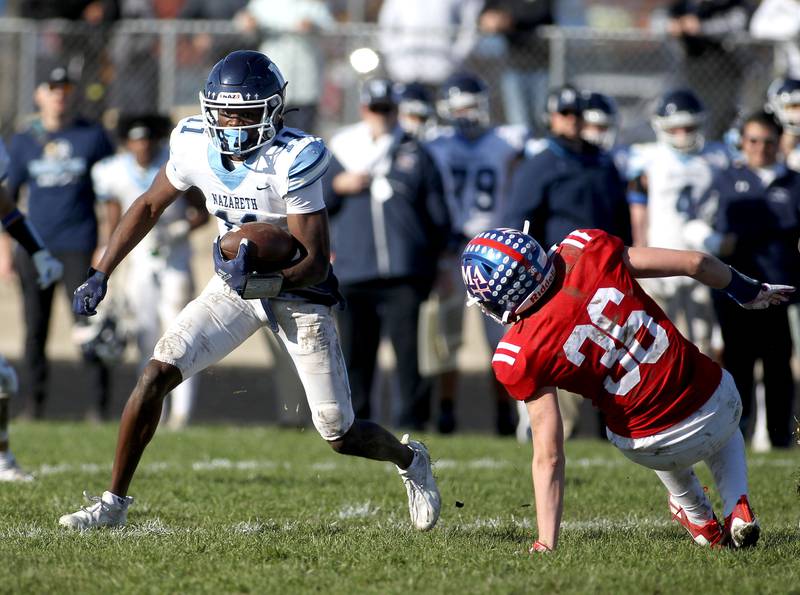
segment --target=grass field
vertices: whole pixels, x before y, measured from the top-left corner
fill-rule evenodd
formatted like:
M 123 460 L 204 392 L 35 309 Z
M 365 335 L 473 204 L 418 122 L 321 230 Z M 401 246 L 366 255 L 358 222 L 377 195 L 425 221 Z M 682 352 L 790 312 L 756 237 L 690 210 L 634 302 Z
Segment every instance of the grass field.
M 196 427 L 182 433 L 159 433 L 146 453 L 130 494 L 136 497 L 127 528 L 78 533 L 59 528 L 56 518 L 82 504 L 81 491 L 101 493 L 108 481 L 117 425 L 91 426 L 50 423 L 14 424 L 12 437 L 19 460 L 39 478 L 31 484 L 0 484 L 0 592 L 29 593 L 306 593 L 800 593 L 800 499 L 795 488 L 800 464 L 796 451 L 750 455 L 752 499 L 763 526 L 762 541 L 751 551 L 711 551 L 695 546 L 682 528 L 669 520 L 665 494 L 654 474 L 629 462 L 607 444 L 589 440 L 568 442 L 567 490 L 561 545 L 554 555 L 531 558 L 526 552 L 536 526 L 530 489 L 530 447 L 485 435 L 423 436 L 432 453 L 443 499 L 442 519 L 431 533 L 418 533 L 410 529 L 403 486 L 392 465 L 336 456 L 311 429 L 303 432 L 266 428 Z M 704 466 L 698 470 L 703 482 L 711 482 Z

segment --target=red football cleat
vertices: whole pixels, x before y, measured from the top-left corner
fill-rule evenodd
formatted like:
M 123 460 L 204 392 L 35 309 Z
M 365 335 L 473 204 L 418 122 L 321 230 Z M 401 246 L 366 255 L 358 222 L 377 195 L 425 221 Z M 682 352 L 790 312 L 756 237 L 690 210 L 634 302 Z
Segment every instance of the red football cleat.
M 731 514 L 725 518 L 724 534 L 726 539 L 730 546 L 736 548 L 753 547 L 757 542 L 760 535 L 760 526 L 750 505 L 746 495 L 742 495 L 739 499 Z
M 670 496 L 668 502 L 673 519 L 677 521 L 686 528 L 696 543 L 702 546 L 720 547 L 724 536 L 723 530 L 715 516 L 711 519 L 702 524 L 694 524 L 688 518 L 684 510 Z

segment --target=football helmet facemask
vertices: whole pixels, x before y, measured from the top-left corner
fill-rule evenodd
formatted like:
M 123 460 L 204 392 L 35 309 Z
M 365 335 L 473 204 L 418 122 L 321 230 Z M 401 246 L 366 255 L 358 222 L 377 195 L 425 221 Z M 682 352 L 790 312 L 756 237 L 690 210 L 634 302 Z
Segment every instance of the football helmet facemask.
M 618 129 L 618 113 L 615 101 L 610 97 L 604 94 L 596 92 L 586 94 L 582 115 L 584 123 L 581 133 L 582 138 L 587 142 L 607 150 L 611 149 L 615 142 Z
M 468 305 L 478 304 L 485 314 L 503 324 L 513 323 L 538 302 L 551 286 L 555 276 L 555 268 L 547 253 L 532 237 L 521 231 L 509 228 L 497 228 L 480 233 L 467 244 L 461 257 L 462 278 L 469 296 Z
M 769 87 L 767 93 L 767 104 L 765 107 L 776 116 L 784 128 L 793 135 L 800 136 L 800 80 L 788 78 L 779 78 L 772 82 Z
M 704 144 L 704 138 L 702 130 L 706 118 L 705 109 L 701 101 L 693 91 L 687 89 L 673 91 L 666 94 L 661 98 L 657 106 L 651 122 L 658 141 L 665 143 L 677 150 L 683 152 L 693 152 L 701 149 Z M 682 133 L 677 130 L 684 129 Z
M 248 153 L 270 142 L 282 127 L 286 82 L 277 65 L 262 53 L 248 50 L 239 50 L 231 53 L 216 64 L 211 70 L 204 89 L 199 95 L 205 129 L 211 140 L 212 146 L 223 154 L 238 156 Z M 257 122 L 236 126 L 220 126 L 220 110 L 228 112 L 262 110 Z
M 485 82 L 477 76 L 467 73 L 461 73 L 450 76 L 442 85 L 440 89 L 440 97 L 437 103 L 437 110 L 442 120 L 454 126 L 459 133 L 465 137 L 471 139 L 481 136 L 490 125 L 489 96 L 488 88 Z

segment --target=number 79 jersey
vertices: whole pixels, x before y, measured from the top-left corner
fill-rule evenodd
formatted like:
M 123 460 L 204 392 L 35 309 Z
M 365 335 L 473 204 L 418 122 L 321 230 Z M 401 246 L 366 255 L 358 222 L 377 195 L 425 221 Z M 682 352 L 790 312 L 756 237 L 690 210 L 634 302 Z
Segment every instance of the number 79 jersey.
M 536 312 L 515 324 L 498 344 L 492 362 L 496 376 L 514 398 L 524 400 L 545 386 L 556 386 L 589 398 L 605 415 L 607 425 L 616 434 L 636 438 L 656 434 L 688 417 L 708 400 L 721 381 L 721 368 L 681 335 L 664 313 L 634 279 L 623 262 L 621 240 L 600 230 L 577 230 L 568 235 L 558 246 L 553 256 L 556 268 L 555 294 Z

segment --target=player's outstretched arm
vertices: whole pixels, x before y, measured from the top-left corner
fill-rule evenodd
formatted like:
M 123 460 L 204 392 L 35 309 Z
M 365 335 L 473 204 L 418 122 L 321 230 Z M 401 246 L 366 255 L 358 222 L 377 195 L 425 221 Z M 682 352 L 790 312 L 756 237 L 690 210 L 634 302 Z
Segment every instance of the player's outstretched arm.
M 761 309 L 787 302 L 796 288 L 790 286 L 761 283 L 742 274 L 713 256 L 704 252 L 675 250 L 656 248 L 626 247 L 623 253 L 623 260 L 633 276 L 638 278 L 680 276 L 689 276 L 712 288 L 722 290 L 743 307 L 747 309 Z
M 533 438 L 532 476 L 535 499 L 538 535 L 537 540 L 531 548 L 531 552 L 554 550 L 557 545 L 563 508 L 565 464 L 563 426 L 555 387 L 547 387 L 538 392 L 526 402 Z

